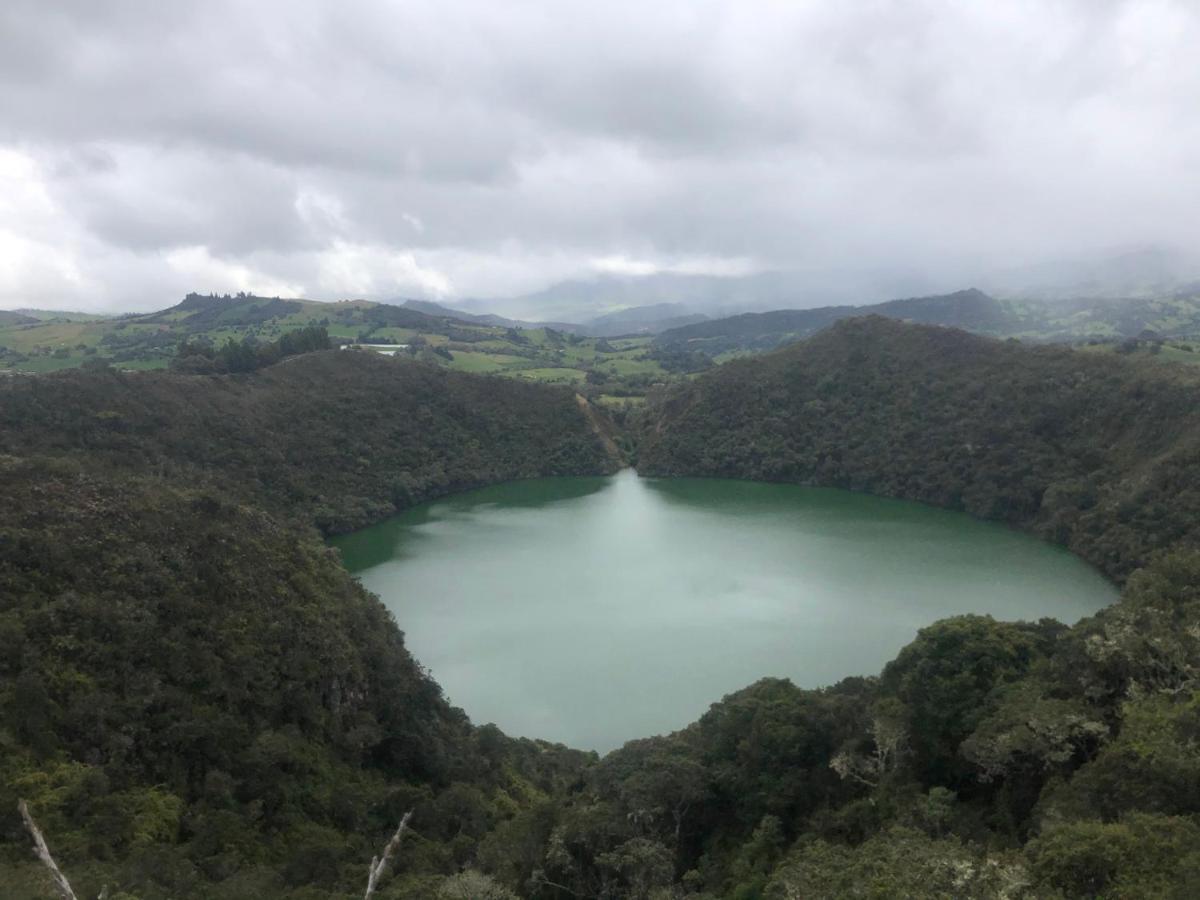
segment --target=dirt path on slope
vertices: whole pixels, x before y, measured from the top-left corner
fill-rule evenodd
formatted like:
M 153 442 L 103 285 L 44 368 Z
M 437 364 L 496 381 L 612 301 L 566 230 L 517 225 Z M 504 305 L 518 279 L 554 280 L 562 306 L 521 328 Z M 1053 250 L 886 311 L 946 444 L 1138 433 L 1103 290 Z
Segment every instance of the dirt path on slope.
M 593 431 L 601 441 L 608 455 L 618 467 L 622 468 L 628 465 L 624 455 L 612 437 L 613 426 L 611 422 L 606 421 L 598 415 L 594 407 L 583 395 L 576 393 L 575 397 L 581 411 L 589 423 Z

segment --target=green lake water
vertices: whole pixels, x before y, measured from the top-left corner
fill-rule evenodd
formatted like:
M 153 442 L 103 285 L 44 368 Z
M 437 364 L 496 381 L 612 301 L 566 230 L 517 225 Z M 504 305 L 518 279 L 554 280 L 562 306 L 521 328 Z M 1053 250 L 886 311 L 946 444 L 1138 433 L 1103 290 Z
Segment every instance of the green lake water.
M 979 612 L 1010 620 L 1052 617 L 1070 624 L 1116 599 L 1116 590 L 1099 573 L 1065 551 L 1001 526 L 927 506 L 834 490 L 708 479 L 644 480 L 627 470 L 614 477 L 542 479 L 500 485 L 429 503 L 336 541 L 347 566 L 394 614 L 414 655 L 476 723 L 494 722 L 506 732 L 605 751 L 633 738 L 668 732 L 695 720 L 716 700 L 765 676 L 785 676 L 804 688 L 828 685 L 845 676 L 875 674 L 924 626 L 950 615 Z

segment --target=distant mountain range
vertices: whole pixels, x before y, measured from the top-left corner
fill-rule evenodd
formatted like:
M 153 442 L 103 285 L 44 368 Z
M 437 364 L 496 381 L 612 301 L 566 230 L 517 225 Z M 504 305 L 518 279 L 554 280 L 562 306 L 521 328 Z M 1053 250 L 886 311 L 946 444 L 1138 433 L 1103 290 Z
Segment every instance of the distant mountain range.
M 909 272 L 874 270 L 832 270 L 822 271 L 769 271 L 741 276 L 722 276 L 662 273 L 641 276 L 603 275 L 591 279 L 563 281 L 536 292 L 508 298 L 466 299 L 452 305 L 466 313 L 501 312 L 519 319 L 568 321 L 584 325 L 635 309 L 646 308 L 657 311 L 656 321 L 687 316 L 720 317 L 743 312 L 782 308 L 801 308 L 833 304 L 849 304 L 891 297 L 933 293 L 955 286 L 952 280 L 935 281 Z M 642 319 L 637 321 L 648 329 L 654 322 Z M 596 327 L 606 327 L 603 321 Z
M 1040 301 L 1001 300 L 974 288 L 948 294 L 895 300 L 866 306 L 835 306 L 801 310 L 778 310 L 761 313 L 748 313 L 664 330 L 654 338 L 658 346 L 699 350 L 714 357 L 727 352 L 764 351 L 806 337 L 843 319 L 872 314 L 909 322 L 953 327 L 976 333 L 1050 341 L 1124 338 L 1151 335 L 1166 338 L 1188 338 L 1200 335 L 1200 290 L 1180 291 L 1163 297 L 1084 300 L 1056 304 Z
M 499 313 L 517 320 L 587 323 L 611 313 L 669 304 L 672 316 L 697 315 L 716 319 L 747 312 L 872 304 L 893 298 L 945 295 L 969 283 L 993 296 L 1011 300 L 1068 301 L 1083 297 L 1098 299 L 1152 298 L 1194 288 L 1200 280 L 1200 258 L 1171 247 L 1154 245 L 1021 265 L 1003 266 L 945 266 L 932 275 L 917 268 L 849 266 L 762 271 L 733 277 L 663 272 L 646 275 L 601 274 L 591 278 L 564 281 L 522 296 L 458 300 L 451 305 L 466 314 Z
M 398 303 L 403 308 L 413 310 L 430 316 L 448 318 L 467 323 L 489 327 L 522 328 L 536 328 L 549 327 L 566 331 L 578 331 L 580 327 L 574 323 L 542 321 L 536 322 L 509 318 L 491 313 L 473 313 L 431 301 L 407 299 Z
M 871 314 L 918 323 L 944 325 L 988 334 L 1011 333 L 1024 329 L 1029 320 L 1013 305 L 996 299 L 975 288 L 949 294 L 896 300 L 865 306 L 833 306 L 799 310 L 777 310 L 761 313 L 748 313 L 665 330 L 657 336 L 656 343 L 663 345 L 687 345 L 715 356 L 732 350 L 751 351 L 768 350 L 787 342 L 804 338 L 842 319 Z
M 35 324 L 40 320 L 35 317 L 23 313 L 19 311 L 0 310 L 0 327 L 16 325 L 22 325 Z
M 990 293 L 1004 297 L 1055 302 L 1081 298 L 1119 300 L 1132 298 L 1147 299 L 1200 288 L 1200 261 L 1176 248 L 1161 246 L 1150 246 L 1089 257 L 1074 258 L 1006 268 L 971 279 Z
M 401 307 L 429 315 L 450 318 L 476 325 L 523 328 L 540 328 L 547 327 L 591 337 L 612 337 L 635 334 L 654 334 L 665 329 L 682 326 L 706 320 L 707 315 L 691 312 L 681 303 L 659 303 L 628 308 L 597 316 L 580 322 L 534 321 L 515 319 L 488 313 L 473 313 L 429 301 L 417 300 L 404 300 Z
M 603 370 L 654 378 L 668 372 L 693 372 L 728 354 L 762 352 L 806 337 L 843 319 L 871 314 L 921 324 L 947 326 L 987 335 L 1043 341 L 1112 340 L 1139 337 L 1200 339 L 1200 285 L 1158 295 L 1065 299 L 1002 299 L 976 288 L 862 305 L 833 305 L 748 312 L 713 318 L 681 302 L 664 301 L 617 310 L 577 322 L 537 322 L 417 300 L 383 303 L 359 300 L 332 303 L 268 297 L 188 294 L 181 303 L 155 313 L 104 318 L 19 311 L 0 311 L 0 369 L 42 371 L 79 365 L 91 358 L 134 367 L 166 366 L 181 338 L 197 337 L 220 343 L 233 335 L 273 341 L 289 329 L 320 324 L 335 342 L 384 343 L 414 339 L 464 357 L 455 364 L 473 372 L 516 369 L 574 370 L 573 379 L 588 365 L 595 366 L 602 339 L 627 338 L 618 352 L 629 359 L 611 358 Z M 565 332 L 573 342 L 570 353 L 562 341 Z
M 591 337 L 608 337 L 636 334 L 654 335 L 657 347 L 700 350 L 711 357 L 730 352 L 760 352 L 809 336 L 845 318 L 872 314 L 914 323 L 947 326 L 988 335 L 1050 341 L 1127 338 L 1148 332 L 1166 338 L 1188 338 L 1200 335 L 1200 286 L 1191 286 L 1159 295 L 1063 299 L 1001 299 L 976 288 L 861 305 L 833 305 L 810 308 L 786 308 L 711 317 L 682 302 L 663 302 L 627 308 L 576 323 L 539 323 L 459 310 L 449 306 L 422 301 L 405 301 L 404 308 L 478 325 L 530 328 L 546 326 Z

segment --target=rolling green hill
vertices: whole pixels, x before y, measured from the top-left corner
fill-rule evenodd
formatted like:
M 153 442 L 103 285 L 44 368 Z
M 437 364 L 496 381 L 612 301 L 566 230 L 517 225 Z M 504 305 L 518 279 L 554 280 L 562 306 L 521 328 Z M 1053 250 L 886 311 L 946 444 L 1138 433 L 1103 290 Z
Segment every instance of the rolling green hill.
M 566 384 L 587 383 L 589 393 L 641 397 L 649 385 L 669 381 L 672 375 L 649 354 L 649 336 L 609 340 L 587 338 L 549 327 L 518 328 L 438 314 L 435 304 L 420 308 L 360 301 L 330 303 L 251 296 L 215 296 L 190 294 L 178 305 L 150 314 L 88 319 L 70 317 L 45 320 L 8 313 L 9 321 L 0 317 L 0 372 L 43 372 L 103 363 L 124 369 L 167 368 L 175 357 L 181 341 L 204 342 L 217 348 L 230 341 L 260 344 L 275 341 L 288 332 L 311 326 L 323 326 L 334 344 L 402 347 L 402 352 L 449 369 Z
M 5 327 L 35 324 L 40 320 L 34 317 L 20 312 L 14 311 L 0 310 L 0 327 Z

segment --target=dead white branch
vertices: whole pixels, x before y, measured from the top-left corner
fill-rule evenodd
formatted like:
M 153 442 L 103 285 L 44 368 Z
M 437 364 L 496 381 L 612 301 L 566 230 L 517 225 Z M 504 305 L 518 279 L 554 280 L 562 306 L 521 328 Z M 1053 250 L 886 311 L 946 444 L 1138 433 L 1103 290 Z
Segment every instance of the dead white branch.
M 68 881 L 56 864 L 49 850 L 42 833 L 32 818 L 25 800 L 21 799 L 18 803 L 18 808 L 27 829 L 33 838 L 35 854 L 50 872 L 55 887 L 62 900 L 78 900 Z
M 398 847 L 412 814 L 412 809 L 404 814 L 395 833 L 384 849 L 382 856 L 373 858 L 370 865 L 368 884 L 364 896 L 364 900 L 370 900 L 376 889 L 380 878 L 388 863 Z

